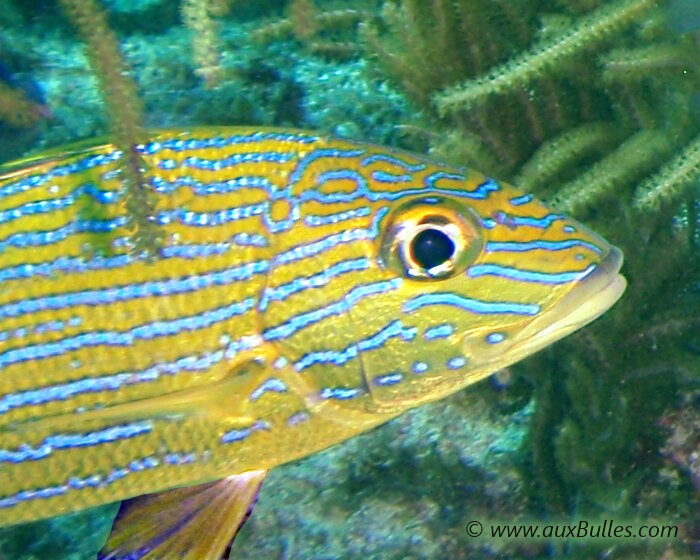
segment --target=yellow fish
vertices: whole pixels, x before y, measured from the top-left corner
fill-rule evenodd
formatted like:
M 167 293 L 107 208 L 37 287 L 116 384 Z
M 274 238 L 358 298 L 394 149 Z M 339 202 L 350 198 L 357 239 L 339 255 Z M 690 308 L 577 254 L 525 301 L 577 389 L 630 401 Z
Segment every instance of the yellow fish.
M 622 253 L 581 225 L 509 186 L 472 171 L 441 165 L 411 154 L 299 131 L 237 128 L 201 128 L 155 133 L 138 148 L 156 201 L 155 220 L 164 233 L 164 243 L 155 259 L 133 252 L 118 150 L 110 145 L 69 151 L 5 168 L 0 174 L 0 526 L 22 523 L 121 500 L 122 507 L 100 558 L 220 558 L 251 510 L 266 471 L 360 434 L 416 406 L 449 395 L 571 333 L 599 316 L 623 294 Z

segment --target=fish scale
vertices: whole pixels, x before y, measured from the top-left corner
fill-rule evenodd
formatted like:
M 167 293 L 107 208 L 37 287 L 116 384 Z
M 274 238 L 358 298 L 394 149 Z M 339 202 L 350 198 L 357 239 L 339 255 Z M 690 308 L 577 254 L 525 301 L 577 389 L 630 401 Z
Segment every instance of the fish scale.
M 22 162 L 0 175 L 0 526 L 23 522 L 175 487 L 197 484 L 255 469 L 266 469 L 320 450 L 395 417 L 409 408 L 456 391 L 523 356 L 508 346 L 531 321 L 561 300 L 597 266 L 610 247 L 596 235 L 510 187 L 471 171 L 440 165 L 406 153 L 297 131 L 228 128 L 157 132 L 139 149 L 155 199 L 155 216 L 166 241 L 155 261 L 132 253 L 117 149 L 108 145 Z M 439 205 L 442 196 L 462 206 L 484 246 L 459 276 L 434 283 L 401 276 L 380 257 L 390 222 L 412 199 Z

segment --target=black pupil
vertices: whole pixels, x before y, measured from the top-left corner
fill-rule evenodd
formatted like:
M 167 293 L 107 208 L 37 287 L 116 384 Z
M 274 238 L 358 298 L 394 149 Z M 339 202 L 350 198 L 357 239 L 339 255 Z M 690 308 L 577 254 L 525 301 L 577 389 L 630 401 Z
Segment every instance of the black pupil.
M 455 247 L 450 237 L 441 231 L 436 229 L 427 229 L 418 233 L 413 239 L 411 243 L 411 253 L 415 262 L 424 269 L 428 270 L 440 265 L 449 260 L 454 253 Z

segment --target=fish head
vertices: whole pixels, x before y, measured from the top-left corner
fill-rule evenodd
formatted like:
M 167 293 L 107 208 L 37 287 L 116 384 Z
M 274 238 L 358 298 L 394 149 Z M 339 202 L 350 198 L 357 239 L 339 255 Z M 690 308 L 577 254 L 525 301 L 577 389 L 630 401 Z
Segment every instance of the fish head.
M 382 220 L 381 233 L 372 249 L 380 269 L 401 283 L 397 289 L 383 295 L 383 301 L 366 308 L 363 316 L 354 311 L 353 320 L 358 325 L 386 324 L 393 317 L 401 335 L 361 353 L 362 364 L 376 407 L 409 407 L 444 396 L 528 356 L 593 321 L 615 303 L 625 289 L 625 279 L 618 272 L 622 264 L 622 252 L 579 223 L 505 184 L 482 178 L 453 183 L 452 188 L 396 201 Z

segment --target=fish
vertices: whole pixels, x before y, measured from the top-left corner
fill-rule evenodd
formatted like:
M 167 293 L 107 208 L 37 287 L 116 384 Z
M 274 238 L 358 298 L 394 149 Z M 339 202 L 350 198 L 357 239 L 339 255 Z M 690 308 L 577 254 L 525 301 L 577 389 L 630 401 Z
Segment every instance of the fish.
M 440 164 L 407 152 L 298 130 L 234 127 L 199 127 L 151 132 L 136 149 L 142 162 L 144 186 L 154 195 L 153 221 L 164 235 L 156 256 L 135 249 L 121 151 L 109 142 L 69 147 L 0 167 L 0 526 L 16 525 L 121 500 L 111 534 L 97 558 L 220 558 L 230 552 L 236 533 L 251 513 L 266 473 L 275 466 L 302 458 L 378 426 L 414 407 L 448 396 L 516 362 L 593 321 L 615 303 L 625 290 L 621 251 L 584 226 L 513 187 L 472 170 Z

